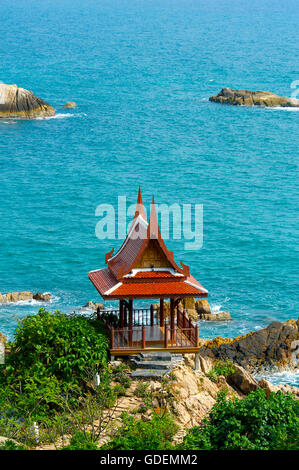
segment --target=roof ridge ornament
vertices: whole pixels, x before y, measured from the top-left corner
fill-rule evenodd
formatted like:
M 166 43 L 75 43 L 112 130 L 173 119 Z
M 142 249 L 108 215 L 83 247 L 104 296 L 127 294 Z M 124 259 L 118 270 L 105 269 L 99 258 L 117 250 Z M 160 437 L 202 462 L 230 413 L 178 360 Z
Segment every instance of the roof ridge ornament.
M 138 217 L 140 215 L 146 222 L 147 220 L 144 207 L 141 192 L 141 188 L 139 184 L 138 196 L 136 206 L 134 219 Z

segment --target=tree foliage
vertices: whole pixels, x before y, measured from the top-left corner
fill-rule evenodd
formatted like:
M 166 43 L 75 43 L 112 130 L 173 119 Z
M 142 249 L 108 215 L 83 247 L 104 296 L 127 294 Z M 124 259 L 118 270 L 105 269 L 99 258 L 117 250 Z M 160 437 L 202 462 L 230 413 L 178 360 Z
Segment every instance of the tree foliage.
M 225 393 L 220 393 L 217 402 L 212 409 L 208 418 L 204 420 L 201 426 L 191 428 L 180 446 L 181 449 L 192 450 L 252 450 L 293 449 L 298 448 L 299 428 L 299 403 L 289 394 L 285 395 L 281 392 L 272 393 L 267 397 L 264 390 L 259 389 L 241 400 L 237 398 L 227 399 Z
M 162 450 L 171 448 L 171 441 L 178 428 L 173 418 L 170 414 L 166 414 L 162 415 L 154 414 L 150 420 L 145 421 L 134 417 L 125 413 L 122 419 L 122 426 L 118 429 L 113 438 L 110 442 L 101 447 L 102 450 Z

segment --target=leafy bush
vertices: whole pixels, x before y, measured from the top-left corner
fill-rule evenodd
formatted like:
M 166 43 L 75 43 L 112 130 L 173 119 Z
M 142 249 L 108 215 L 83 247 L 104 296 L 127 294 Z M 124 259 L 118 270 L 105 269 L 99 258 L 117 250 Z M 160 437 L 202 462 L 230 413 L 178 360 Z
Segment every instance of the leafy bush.
M 233 365 L 230 361 L 226 361 L 222 362 L 223 361 L 217 361 L 213 367 L 207 375 L 213 382 L 217 382 L 218 377 L 222 375 L 226 377 L 231 374 L 235 372 Z
M 62 448 L 62 450 L 98 450 L 98 447 L 96 443 L 92 440 L 90 435 L 89 433 L 85 433 L 81 431 L 77 431 L 72 437 L 69 445 Z
M 102 323 L 92 318 L 88 318 L 78 315 L 68 316 L 57 311 L 52 313 L 45 309 L 41 309 L 37 315 L 27 317 L 20 322 L 15 334 L 15 342 L 10 345 L 11 351 L 6 360 L 6 364 L 0 368 L 0 416 L 8 420 L 12 417 L 38 421 L 55 414 L 61 410 L 61 398 L 68 396 L 68 406 L 73 407 L 77 405 L 80 396 L 89 386 L 88 384 L 95 369 L 103 371 L 107 370 L 107 350 L 109 342 Z M 14 427 L 8 423 L 9 428 Z M 2 419 L 2 428 L 4 423 Z
M 298 448 L 299 428 L 299 403 L 290 395 L 285 395 L 281 392 L 271 393 L 267 399 L 264 389 L 259 389 L 241 400 L 237 398 L 227 399 L 225 393 L 221 392 L 216 403 L 212 409 L 208 418 L 204 420 L 201 426 L 191 428 L 179 448 L 189 450 L 252 450 L 293 449 Z
M 101 450 L 156 450 L 171 449 L 171 440 L 178 428 L 170 414 L 165 414 L 161 416 L 154 414 L 151 420 L 147 421 L 139 420 L 125 413 L 123 416 L 123 422 L 121 427 L 117 431 L 113 439 L 108 443 L 101 447 Z
M 125 364 L 120 364 L 112 369 L 112 377 L 114 381 L 118 383 L 123 387 L 125 388 L 125 389 L 130 387 L 132 383 L 132 379 L 130 377 L 130 371 L 129 367 Z
M 18 444 L 11 440 L 6 440 L 5 442 L 1 443 L 0 444 L 0 450 L 26 450 L 26 447 L 22 445 Z
M 65 381 L 76 381 L 80 378 L 85 377 L 85 370 L 105 366 L 107 362 L 107 350 L 110 345 L 102 323 L 79 315 L 66 315 L 57 311 L 52 313 L 45 309 L 40 309 L 37 315 L 27 317 L 20 322 L 15 334 L 15 341 L 12 346 L 11 353 L 8 357 L 6 371 L 13 373 L 15 369 L 30 370 L 34 364 L 34 369 L 43 374 L 46 368 L 47 376 L 52 375 Z

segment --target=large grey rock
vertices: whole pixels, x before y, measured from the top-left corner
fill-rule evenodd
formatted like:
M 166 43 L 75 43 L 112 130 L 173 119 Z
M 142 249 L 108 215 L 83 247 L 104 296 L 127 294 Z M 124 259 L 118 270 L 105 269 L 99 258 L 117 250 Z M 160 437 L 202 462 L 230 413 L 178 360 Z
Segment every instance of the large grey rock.
M 43 100 L 35 96 L 31 91 L 21 88 L 19 88 L 15 85 L 0 84 L 0 118 L 27 118 L 46 117 L 55 115 L 54 108 Z
M 242 393 L 247 394 L 251 392 L 251 391 L 255 391 L 258 387 L 258 383 L 257 382 L 252 376 L 250 373 L 240 366 L 236 365 L 234 365 L 234 372 L 229 375 L 226 379 L 228 384 L 233 387 L 235 388 Z
M 209 100 L 215 102 L 224 104 L 237 105 L 251 106 L 274 107 L 299 107 L 299 100 L 294 98 L 282 97 L 270 92 L 260 91 L 253 91 L 238 89 L 223 88 L 218 94 L 210 97 Z
M 293 361 L 294 351 L 292 348 L 297 344 L 292 342 L 299 340 L 298 328 L 294 319 L 292 323 L 288 322 L 283 323 L 279 322 L 273 322 L 265 328 L 231 340 L 226 338 L 215 338 L 215 340 L 207 341 L 205 345 L 201 348 L 200 353 L 203 358 L 208 357 L 215 360 L 229 360 L 246 368 L 254 368 L 257 370 L 263 370 L 275 366 L 281 369 L 289 366 L 294 367 Z

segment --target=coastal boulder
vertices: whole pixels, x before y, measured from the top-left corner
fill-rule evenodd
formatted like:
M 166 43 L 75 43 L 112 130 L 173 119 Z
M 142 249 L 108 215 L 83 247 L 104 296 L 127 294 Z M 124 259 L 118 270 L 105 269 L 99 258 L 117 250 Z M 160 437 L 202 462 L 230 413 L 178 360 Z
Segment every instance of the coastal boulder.
M 215 313 L 204 313 L 200 314 L 200 318 L 201 320 L 210 321 L 230 321 L 232 320 L 231 316 L 229 312 L 219 312 Z
M 195 306 L 196 310 L 200 315 L 203 314 L 211 314 L 211 309 L 209 303 L 207 299 L 200 299 L 195 302 Z
M 99 308 L 102 310 L 104 310 L 105 307 L 103 303 L 98 303 L 90 301 L 88 301 L 87 304 L 84 305 L 83 308 L 87 308 L 91 309 L 95 311 Z
M 0 84 L 0 118 L 23 118 L 27 119 L 39 117 L 46 117 L 55 115 L 54 108 L 43 100 L 35 96 L 31 91 L 18 87 L 15 85 Z
M 274 107 L 299 107 L 299 100 L 294 98 L 282 97 L 273 93 L 269 92 L 261 91 L 253 91 L 238 89 L 223 88 L 218 94 L 210 97 L 209 99 L 210 101 L 224 104 L 236 105 L 251 106 Z
M 246 395 L 252 391 L 255 391 L 258 387 L 257 381 L 253 378 L 251 374 L 242 367 L 238 366 L 239 365 L 234 365 L 234 372 L 228 375 L 226 379 L 227 383 L 231 386 L 236 389 L 240 392 Z
M 21 292 L 11 292 L 2 295 L 0 292 L 0 303 L 11 303 L 15 302 L 33 300 L 49 302 L 51 298 L 51 294 L 47 293 L 41 294 L 43 293 L 39 293 L 33 294 L 29 291 L 25 291 Z
M 67 102 L 64 106 L 64 108 L 69 109 L 75 108 L 76 107 L 76 103 L 72 101 Z
M 41 301 L 48 302 L 51 300 L 51 294 L 47 293 L 35 293 L 37 294 L 33 295 L 33 299 L 37 301 Z
M 240 365 L 246 369 L 251 368 L 262 370 L 275 366 L 280 369 L 287 367 L 294 367 L 293 360 L 295 341 L 299 340 L 299 335 L 297 325 L 295 326 L 288 324 L 275 321 L 266 327 L 258 331 L 251 332 L 243 336 L 232 339 L 224 338 L 219 338 L 209 341 L 202 347 L 200 352 L 203 357 L 208 357 L 215 360 L 229 360 Z

